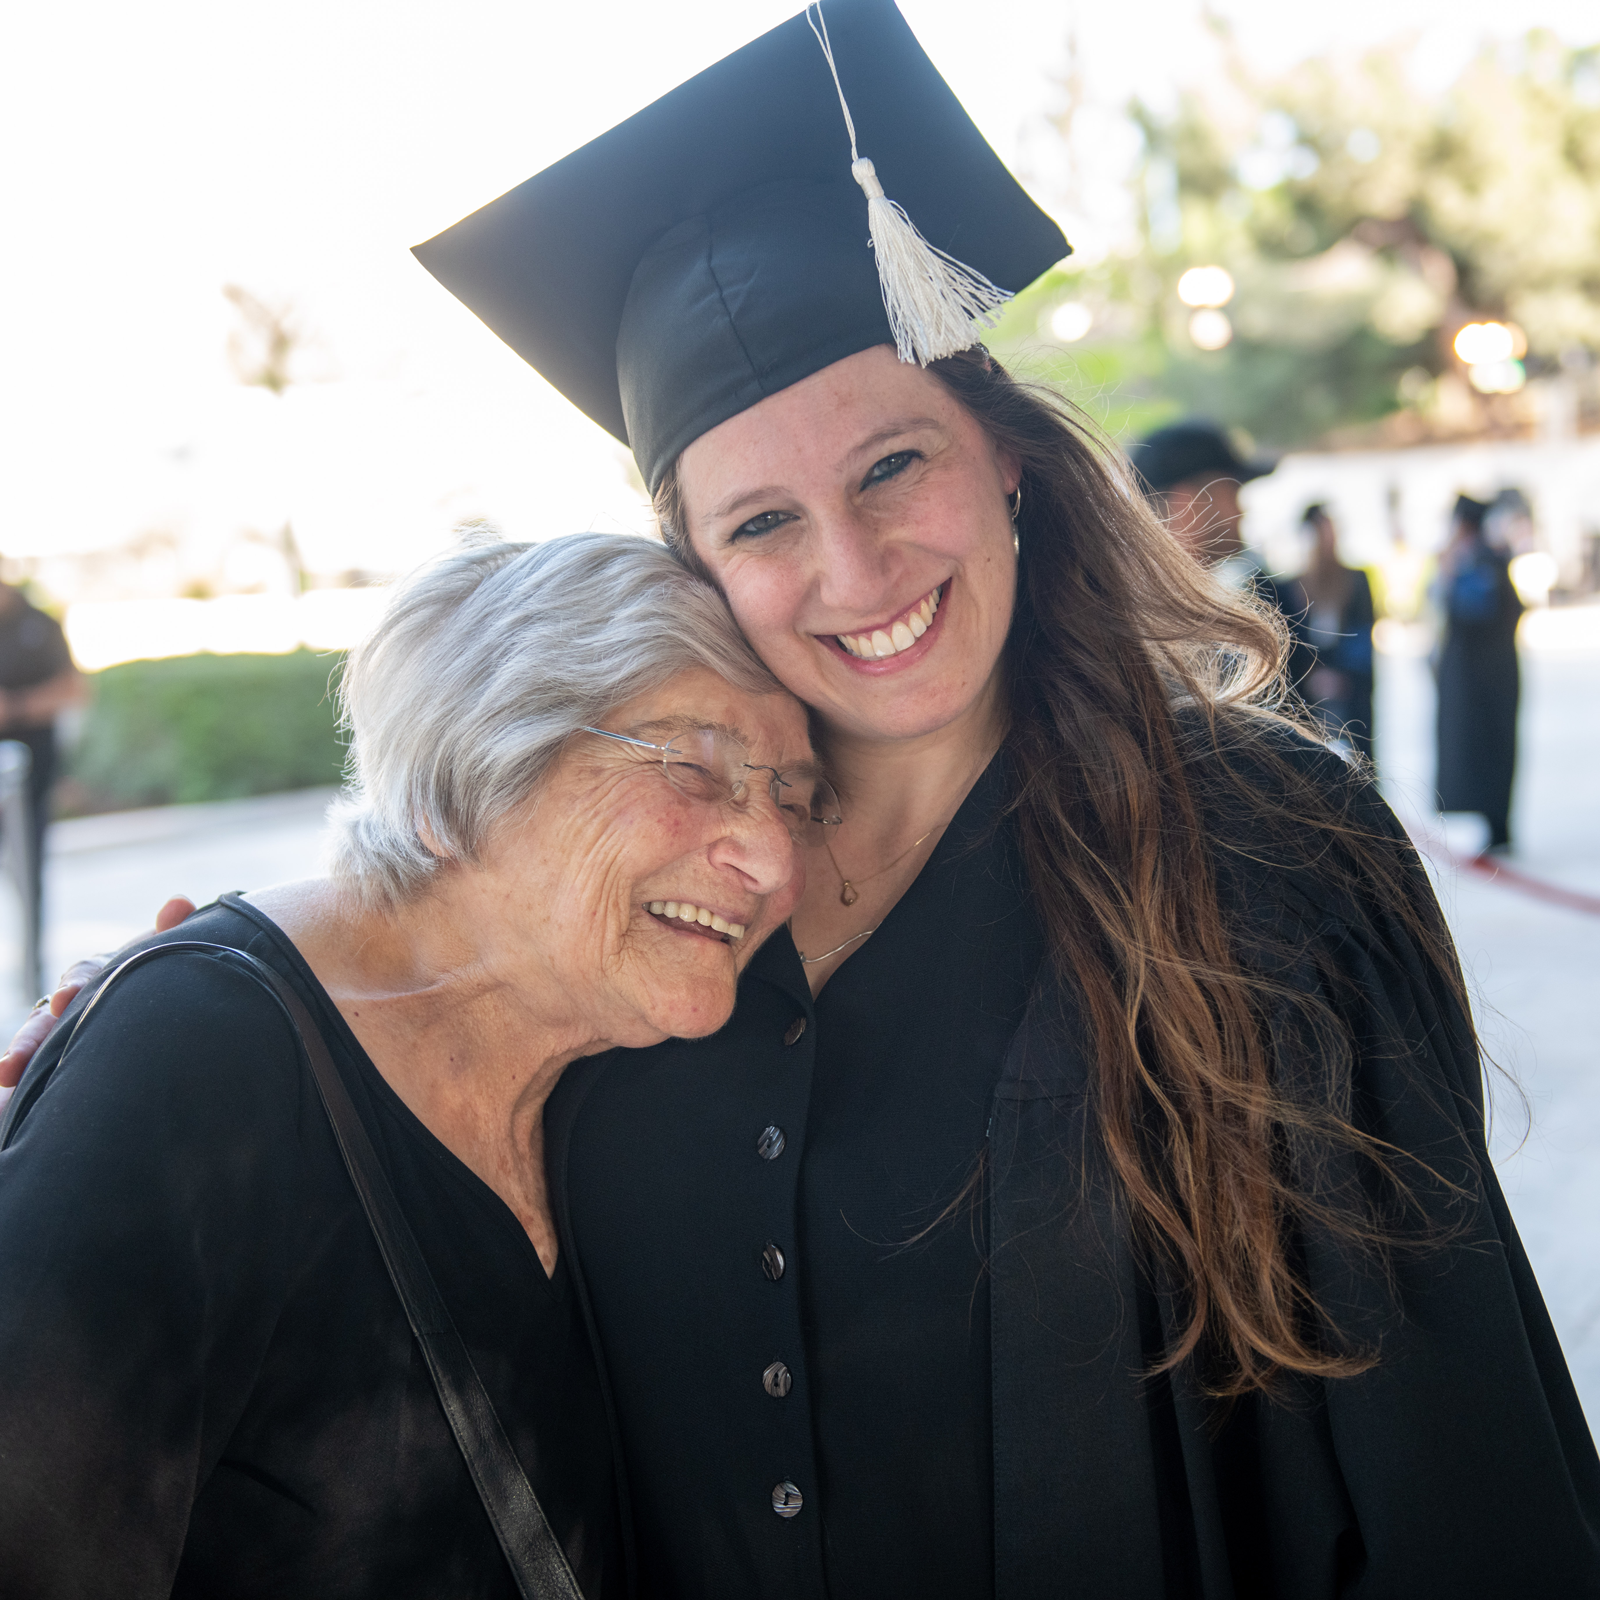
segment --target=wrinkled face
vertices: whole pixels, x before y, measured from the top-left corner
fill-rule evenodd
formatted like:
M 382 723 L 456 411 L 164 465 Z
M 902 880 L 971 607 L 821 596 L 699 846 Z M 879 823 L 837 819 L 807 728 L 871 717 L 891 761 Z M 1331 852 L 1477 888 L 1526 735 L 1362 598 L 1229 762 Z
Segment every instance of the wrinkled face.
M 692 545 L 722 587 L 745 634 L 775 674 L 834 730 L 872 740 L 898 740 L 933 732 L 975 708 L 993 688 L 1013 609 L 1016 567 L 1007 501 L 1020 472 L 938 380 L 884 346 L 839 361 L 713 429 L 689 446 L 679 461 L 679 484 Z
M 1243 547 L 1239 531 L 1242 512 L 1239 500 L 1239 483 L 1233 479 L 1208 474 L 1173 485 L 1164 495 L 1166 524 L 1173 535 L 1202 564 L 1211 566 Z
M 745 799 L 724 805 L 689 798 L 668 782 L 657 755 L 592 735 L 578 734 L 528 804 L 502 826 L 481 853 L 476 879 L 496 928 L 526 943 L 530 982 L 552 986 L 568 1012 L 608 1043 L 640 1047 L 670 1036 L 698 1037 L 719 1028 L 731 1014 L 737 975 L 763 940 L 787 918 L 803 887 L 800 852 L 764 781 L 753 782 Z M 783 771 L 810 770 L 811 752 L 803 708 L 787 694 L 754 695 L 738 690 L 710 671 L 695 669 L 617 708 L 597 726 L 661 744 L 688 725 L 719 726 L 748 748 L 751 760 Z

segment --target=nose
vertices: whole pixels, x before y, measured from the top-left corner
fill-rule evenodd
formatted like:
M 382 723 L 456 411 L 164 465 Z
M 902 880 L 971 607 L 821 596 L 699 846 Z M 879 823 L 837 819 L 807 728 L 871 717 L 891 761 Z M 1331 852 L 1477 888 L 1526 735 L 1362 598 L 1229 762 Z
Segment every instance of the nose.
M 819 599 L 828 607 L 849 612 L 871 611 L 886 592 L 891 575 L 886 566 L 884 544 L 870 521 L 848 505 L 831 509 L 816 519 L 815 549 Z
M 772 895 L 786 886 L 799 868 L 801 850 L 764 783 L 753 783 L 740 801 L 723 806 L 724 827 L 710 849 L 712 865 L 733 868 L 755 894 Z

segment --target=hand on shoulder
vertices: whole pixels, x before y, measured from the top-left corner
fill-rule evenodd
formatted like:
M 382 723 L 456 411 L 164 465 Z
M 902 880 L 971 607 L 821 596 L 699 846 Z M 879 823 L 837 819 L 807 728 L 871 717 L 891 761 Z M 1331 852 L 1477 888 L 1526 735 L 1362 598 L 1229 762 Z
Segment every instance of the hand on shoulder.
M 15 1089 L 31 1060 L 53 1031 L 57 1021 L 71 1002 L 108 964 L 110 955 L 102 954 L 84 958 L 67 969 L 49 997 L 38 1004 L 18 1030 L 0 1060 L 0 1089 Z M 163 933 L 179 925 L 195 912 L 196 907 L 188 897 L 178 896 L 168 900 L 156 914 L 154 932 Z

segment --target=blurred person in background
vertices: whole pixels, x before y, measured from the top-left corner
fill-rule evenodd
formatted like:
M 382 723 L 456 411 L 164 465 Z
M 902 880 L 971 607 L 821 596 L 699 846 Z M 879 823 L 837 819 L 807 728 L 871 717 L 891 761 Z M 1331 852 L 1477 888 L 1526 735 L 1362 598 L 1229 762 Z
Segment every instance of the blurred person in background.
M 1450 539 L 1440 558 L 1434 593 L 1441 631 L 1436 657 L 1437 699 L 1437 801 L 1440 812 L 1480 813 L 1488 825 L 1487 851 L 1502 854 L 1512 846 L 1509 822 L 1515 767 L 1520 680 L 1515 631 L 1524 606 L 1510 579 L 1508 554 L 1488 541 L 1485 525 L 1490 506 L 1463 493 L 1454 505 Z
M 1295 579 L 1269 573 L 1261 556 L 1244 543 L 1239 492 L 1243 484 L 1272 473 L 1274 464 L 1265 461 L 1245 462 L 1221 427 L 1202 419 L 1191 419 L 1159 429 L 1130 447 L 1128 455 L 1148 500 L 1175 538 L 1228 589 L 1255 594 L 1275 608 L 1289 628 L 1290 644 L 1287 677 L 1290 686 L 1301 689 L 1316 660 L 1305 635 L 1306 596 Z
M 58 767 L 56 721 L 62 713 L 83 703 L 86 693 L 85 682 L 74 664 L 61 624 L 31 603 L 19 587 L 0 582 L 0 739 L 17 741 L 28 749 L 31 760 L 28 785 L 29 813 L 29 908 L 35 929 L 41 926 L 44 843 L 49 820 L 50 798 Z
M 1301 521 L 1313 540 L 1310 562 L 1298 580 L 1306 599 L 1305 637 L 1316 658 L 1302 691 L 1307 702 L 1332 737 L 1345 740 L 1352 749 L 1370 760 L 1373 752 L 1374 625 L 1375 611 L 1372 587 L 1366 572 L 1343 564 L 1338 554 L 1338 530 L 1324 503 L 1308 505 Z
M 511 1598 L 518 1592 L 409 1322 L 342 1156 L 365 1136 L 509 1445 L 505 1469 L 530 1478 L 556 1542 L 589 1600 L 628 1593 L 607 1404 L 547 1195 L 541 1122 L 545 1099 L 574 1056 L 717 1030 L 732 1012 L 738 973 L 794 904 L 797 841 L 820 791 L 802 709 L 753 656 L 717 593 L 652 542 L 593 533 L 529 545 L 487 542 L 448 554 L 399 586 L 374 634 L 350 656 L 341 692 L 352 740 L 352 781 L 335 805 L 333 875 L 221 898 L 82 1003 L 15 1094 L 0 1144 L 0 1592 L 9 1600 L 113 1595 Z M 319 1033 L 349 1116 L 336 1125 L 270 974 L 300 1000 L 300 1039 Z

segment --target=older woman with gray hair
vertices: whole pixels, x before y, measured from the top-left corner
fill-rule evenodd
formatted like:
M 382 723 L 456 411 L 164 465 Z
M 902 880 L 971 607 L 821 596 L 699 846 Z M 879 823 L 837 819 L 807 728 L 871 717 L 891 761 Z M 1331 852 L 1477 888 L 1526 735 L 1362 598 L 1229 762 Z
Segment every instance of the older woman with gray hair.
M 622 1541 L 607 1407 L 545 1195 L 541 1112 L 553 1084 L 576 1056 L 711 1032 L 729 1017 L 742 964 L 793 905 L 796 836 L 836 813 L 812 761 L 803 711 L 749 651 L 717 594 L 654 544 L 625 536 L 582 535 L 531 547 L 494 542 L 456 550 L 406 583 L 344 677 L 352 779 L 336 807 L 333 875 L 224 899 L 189 920 L 160 960 L 135 958 L 39 1053 L 9 1112 L 0 1163 L 0 1563 L 9 1596 L 217 1594 L 496 1596 L 526 1592 L 441 1378 L 426 1323 L 449 1324 L 467 1379 L 533 1490 L 569 1575 L 592 1598 L 622 1592 Z M 373 1158 L 445 1310 L 415 1314 L 349 1148 L 352 1140 Z

